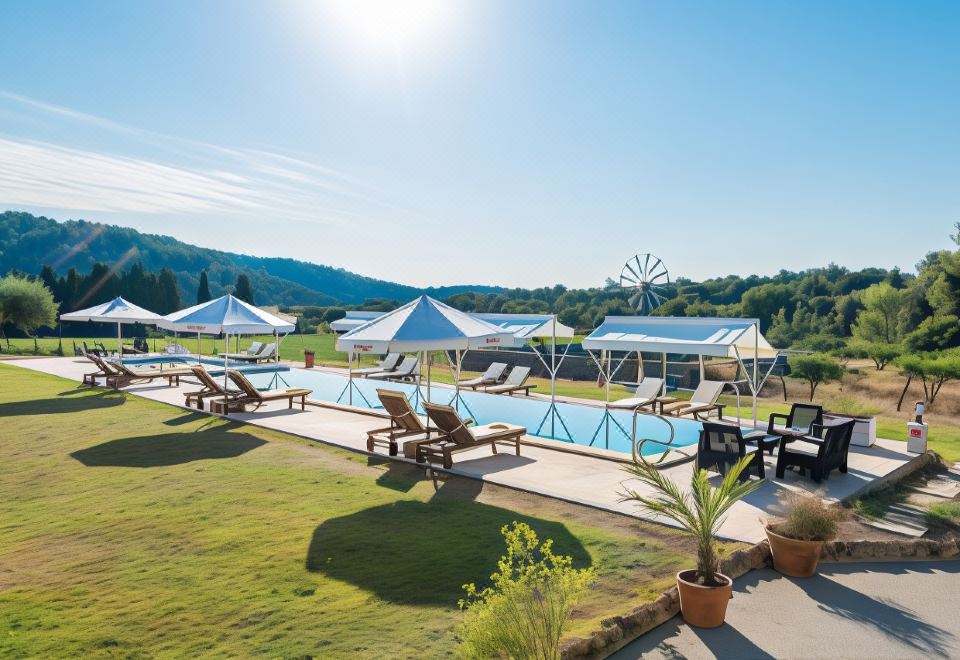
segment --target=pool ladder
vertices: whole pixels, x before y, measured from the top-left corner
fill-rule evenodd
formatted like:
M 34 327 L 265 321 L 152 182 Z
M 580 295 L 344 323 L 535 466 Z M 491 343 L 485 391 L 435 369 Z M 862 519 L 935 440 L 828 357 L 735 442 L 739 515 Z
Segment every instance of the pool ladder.
M 675 428 L 672 422 L 664 416 L 643 412 L 638 408 L 633 411 L 631 441 L 632 457 L 634 462 L 665 468 L 688 460 L 692 460 L 693 456 L 686 453 L 673 446 L 673 442 L 675 438 Z M 666 442 L 651 438 L 645 438 L 637 439 L 637 419 L 640 414 L 648 415 L 657 419 L 667 425 L 669 432 L 669 437 Z M 659 458 L 652 462 L 645 458 L 642 451 L 644 445 L 649 442 L 665 448 L 663 452 L 659 453 Z M 666 458 L 671 451 L 681 456 L 664 464 Z

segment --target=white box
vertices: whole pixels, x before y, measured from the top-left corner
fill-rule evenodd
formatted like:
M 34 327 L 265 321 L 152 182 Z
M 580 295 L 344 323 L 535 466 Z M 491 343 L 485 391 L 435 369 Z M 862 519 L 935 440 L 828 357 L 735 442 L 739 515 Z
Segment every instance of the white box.
M 825 421 L 844 421 L 850 419 L 855 419 L 855 424 L 851 438 L 850 444 L 856 446 L 870 447 L 874 445 L 876 441 L 876 418 L 872 416 L 866 417 L 862 417 L 825 413 L 823 416 Z
M 927 451 L 927 444 L 928 425 L 924 423 L 909 422 L 907 425 L 908 429 L 907 450 L 910 453 L 914 453 L 921 454 Z

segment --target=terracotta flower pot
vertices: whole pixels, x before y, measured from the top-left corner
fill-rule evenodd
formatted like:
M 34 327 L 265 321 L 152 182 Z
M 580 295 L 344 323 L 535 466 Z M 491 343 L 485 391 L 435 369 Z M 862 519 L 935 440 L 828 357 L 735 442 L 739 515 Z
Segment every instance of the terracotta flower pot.
M 816 572 L 818 563 L 824 545 L 823 541 L 808 541 L 789 538 L 778 534 L 766 526 L 765 531 L 770 544 L 774 567 L 777 571 L 789 576 L 803 578 L 813 576 Z
M 732 594 L 732 580 L 728 577 L 719 573 L 715 574 L 726 584 L 719 586 L 705 586 L 697 583 L 698 572 L 694 570 L 687 570 L 677 573 L 677 582 L 682 616 L 686 623 L 692 626 L 704 628 L 713 628 L 718 627 L 724 623 L 727 606 Z

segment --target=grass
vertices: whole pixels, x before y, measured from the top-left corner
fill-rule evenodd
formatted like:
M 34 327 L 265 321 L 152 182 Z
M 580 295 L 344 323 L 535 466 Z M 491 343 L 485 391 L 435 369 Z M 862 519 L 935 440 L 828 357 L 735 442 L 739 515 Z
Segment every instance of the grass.
M 574 634 L 594 629 L 602 617 L 626 611 L 671 583 L 673 572 L 692 564 L 695 547 L 675 530 L 457 477 L 435 485 L 418 470 L 311 443 L 281 433 L 212 418 L 121 393 L 79 387 L 70 381 L 0 363 L 0 450 L 0 657 L 308 656 L 436 657 L 453 651 L 461 585 L 490 575 L 503 548 L 499 528 L 513 520 L 529 522 L 543 538 L 554 538 L 557 550 L 598 569 L 598 582 L 575 615 Z
M 960 527 L 960 501 L 951 501 L 949 502 L 937 503 L 930 506 L 927 512 L 927 518 L 931 525 L 938 525 L 944 527 Z

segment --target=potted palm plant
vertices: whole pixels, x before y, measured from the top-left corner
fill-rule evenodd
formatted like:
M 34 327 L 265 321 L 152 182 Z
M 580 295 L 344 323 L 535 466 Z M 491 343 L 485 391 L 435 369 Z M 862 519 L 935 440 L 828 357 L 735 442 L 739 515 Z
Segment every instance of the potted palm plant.
M 644 484 L 653 488 L 654 494 L 648 495 L 626 488 L 620 501 L 636 501 L 646 510 L 673 520 L 686 532 L 697 539 L 697 568 L 681 571 L 676 575 L 682 616 L 687 623 L 693 626 L 707 628 L 723 625 L 728 601 L 732 594 L 732 579 L 719 572 L 719 557 L 716 545 L 716 535 L 727 511 L 735 502 L 757 489 L 762 481 L 739 481 L 741 474 L 753 460 L 753 455 L 747 455 L 732 466 L 717 488 L 711 485 L 706 470 L 698 469 L 693 472 L 690 492 L 685 492 L 673 481 L 651 465 L 644 463 L 631 464 L 625 469 Z
M 818 494 L 806 495 L 796 493 L 788 496 L 784 505 L 782 519 L 771 522 L 764 528 L 770 544 L 774 567 L 779 572 L 792 577 L 810 577 L 816 573 L 818 562 L 825 543 L 835 538 L 841 511 L 825 503 Z

